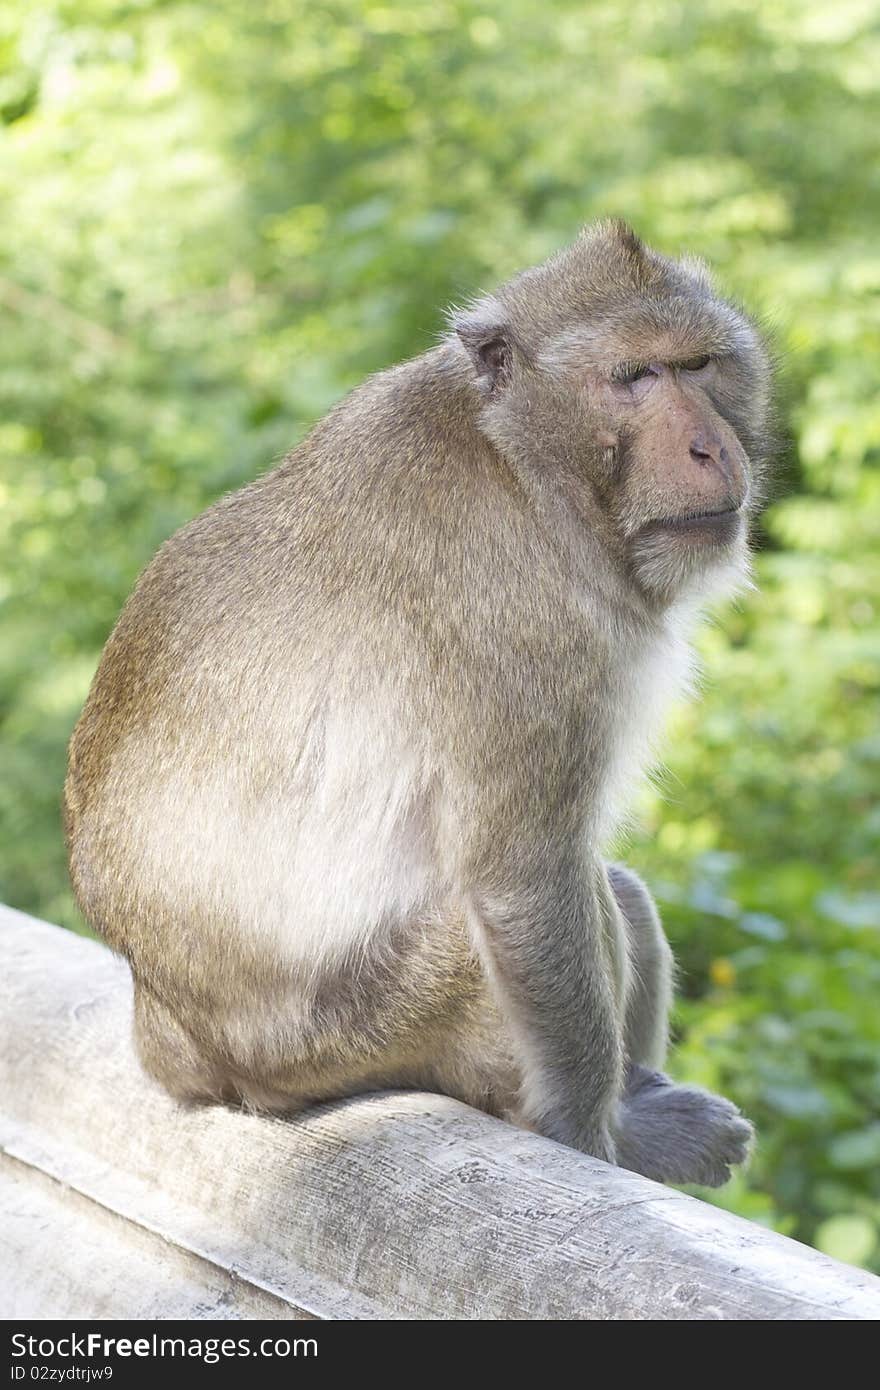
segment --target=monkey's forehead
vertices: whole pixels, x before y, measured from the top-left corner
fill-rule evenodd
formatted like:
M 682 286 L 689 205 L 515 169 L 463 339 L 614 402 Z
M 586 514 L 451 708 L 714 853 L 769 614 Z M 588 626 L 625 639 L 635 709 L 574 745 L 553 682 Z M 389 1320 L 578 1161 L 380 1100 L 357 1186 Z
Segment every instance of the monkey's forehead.
M 615 227 L 608 236 L 601 226 L 598 232 L 589 232 L 547 262 L 523 272 L 501 286 L 495 296 L 506 315 L 522 332 L 529 323 L 534 337 L 545 339 L 575 332 L 602 353 L 644 357 L 650 345 L 652 357 L 669 360 L 697 352 L 720 353 L 751 349 L 757 335 L 746 315 L 715 293 L 705 265 L 689 256 L 677 261 L 649 249 L 636 239 L 619 242 Z
M 641 301 L 636 298 L 605 306 L 590 305 L 585 311 L 572 304 L 566 317 L 548 325 L 536 354 L 541 360 L 567 367 L 580 365 L 608 368 L 618 363 L 655 361 L 674 363 L 706 354 L 716 358 L 754 356 L 761 353 L 760 339 L 751 323 L 737 309 L 714 297 L 695 302 L 685 297 Z

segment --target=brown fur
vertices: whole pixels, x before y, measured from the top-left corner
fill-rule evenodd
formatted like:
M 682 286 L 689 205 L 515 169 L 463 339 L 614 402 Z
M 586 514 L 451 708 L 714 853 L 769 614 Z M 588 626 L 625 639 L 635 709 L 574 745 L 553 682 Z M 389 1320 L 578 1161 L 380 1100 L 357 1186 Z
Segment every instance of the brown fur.
M 749 321 L 713 293 L 703 269 L 657 256 L 620 224 L 599 224 L 564 253 L 452 316 L 450 336 L 427 354 L 368 380 L 328 416 L 278 469 L 212 507 L 165 544 L 139 581 L 110 638 L 71 746 L 65 810 L 73 885 L 88 920 L 130 961 L 136 985 L 136 1031 L 144 1063 L 173 1093 L 288 1110 L 313 1099 L 384 1085 L 417 1085 L 446 1091 L 594 1153 L 663 1176 L 685 1167 L 716 1177 L 743 1154 L 744 1122 L 715 1097 L 700 1151 L 678 1163 L 665 1092 L 631 1079 L 663 1058 L 671 973 L 667 946 L 646 889 L 625 869 L 608 870 L 600 854 L 620 812 L 626 782 L 647 758 L 660 688 L 683 657 L 688 619 L 705 595 L 730 582 L 745 563 L 745 518 L 755 502 L 765 448 L 767 360 Z M 636 1114 L 650 1141 L 632 1140 Z

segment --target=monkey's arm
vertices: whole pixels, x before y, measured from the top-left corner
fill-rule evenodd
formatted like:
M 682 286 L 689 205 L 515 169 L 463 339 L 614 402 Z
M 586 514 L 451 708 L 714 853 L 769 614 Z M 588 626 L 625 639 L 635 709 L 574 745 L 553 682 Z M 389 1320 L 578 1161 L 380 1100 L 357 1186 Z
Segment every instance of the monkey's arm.
M 611 1126 L 623 1079 L 622 1007 L 626 958 L 619 912 L 601 863 L 593 865 L 575 845 L 559 849 L 521 847 L 515 863 L 494 865 L 492 890 L 479 891 L 473 898 L 472 925 L 491 983 L 517 1045 L 522 1072 L 521 1119 L 539 1132 L 613 1163 L 616 1156 Z

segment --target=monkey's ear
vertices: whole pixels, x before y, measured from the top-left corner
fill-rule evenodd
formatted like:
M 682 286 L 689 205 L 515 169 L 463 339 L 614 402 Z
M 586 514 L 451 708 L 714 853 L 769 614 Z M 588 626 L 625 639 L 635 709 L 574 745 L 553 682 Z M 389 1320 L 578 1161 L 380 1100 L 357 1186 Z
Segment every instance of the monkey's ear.
M 494 301 L 487 301 L 468 310 L 456 311 L 450 316 L 450 324 L 468 353 L 478 377 L 492 393 L 503 386 L 510 376 L 514 349 L 513 337 L 503 315 L 501 305 Z

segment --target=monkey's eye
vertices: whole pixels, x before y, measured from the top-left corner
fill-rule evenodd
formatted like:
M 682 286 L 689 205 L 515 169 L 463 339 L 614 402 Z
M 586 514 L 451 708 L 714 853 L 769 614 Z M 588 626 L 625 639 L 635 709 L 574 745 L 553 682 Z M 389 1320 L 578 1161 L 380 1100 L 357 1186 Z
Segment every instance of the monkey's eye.
M 659 375 L 656 369 L 647 363 L 622 363 L 612 370 L 612 380 L 617 383 L 625 385 L 630 385 L 642 379 Z
M 696 372 L 701 370 L 708 366 L 712 359 L 710 355 L 706 354 L 693 357 L 693 358 L 678 363 L 679 370 L 691 372 Z

